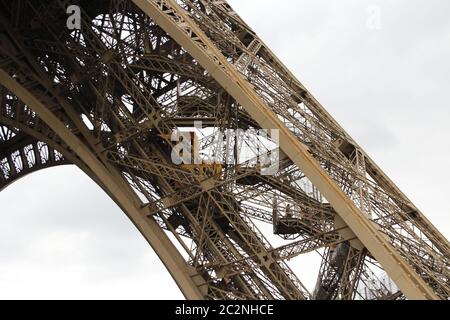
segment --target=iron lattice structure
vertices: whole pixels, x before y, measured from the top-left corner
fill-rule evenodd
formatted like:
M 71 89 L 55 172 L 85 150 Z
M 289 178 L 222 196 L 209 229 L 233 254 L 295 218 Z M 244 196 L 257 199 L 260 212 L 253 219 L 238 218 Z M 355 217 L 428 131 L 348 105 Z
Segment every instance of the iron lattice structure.
M 449 276 L 449 243 L 357 144 L 324 109 L 224 0 L 107 0 L 85 1 L 45 0 L 0 0 L 0 190 L 26 174 L 44 168 L 65 164 L 77 165 L 102 188 L 128 216 L 159 256 L 187 299 L 448 299 L 450 291 Z M 245 149 L 255 156 L 268 144 L 245 138 L 234 144 L 235 151 L 221 166 L 204 163 L 186 166 L 174 165 L 170 155 L 175 143 L 169 138 L 174 128 L 191 128 L 199 119 L 210 132 L 197 140 L 198 148 L 205 153 L 224 149 L 214 131 L 276 129 L 279 133 L 281 155 L 276 175 L 262 175 L 253 158 L 239 159 L 237 151 Z M 300 255 L 314 252 L 320 255 L 321 262 L 316 288 L 309 293 L 287 262 Z M 81 6 L 81 29 L 71 31 L 66 27 L 67 7 L 74 4 Z M 279 248 L 270 244 L 275 235 L 287 242 Z

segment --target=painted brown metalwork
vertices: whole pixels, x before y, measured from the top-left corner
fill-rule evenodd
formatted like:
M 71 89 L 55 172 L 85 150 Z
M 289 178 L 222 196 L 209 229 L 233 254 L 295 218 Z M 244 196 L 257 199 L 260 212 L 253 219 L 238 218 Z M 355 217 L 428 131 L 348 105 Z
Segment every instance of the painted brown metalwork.
M 99 184 L 124 211 L 160 257 L 187 299 L 404 299 L 449 299 L 449 243 L 439 232 L 284 66 L 264 43 L 224 0 L 178 0 L 24 1 L 0 1 L 0 85 L 0 190 L 27 173 L 59 164 L 75 164 Z M 171 158 L 176 142 L 170 138 L 174 128 L 192 129 L 200 120 L 203 131 L 196 144 L 203 160 L 199 164 L 176 165 Z M 275 175 L 263 175 L 256 160 L 268 150 L 267 143 L 249 138 L 248 131 L 260 129 L 278 129 L 281 155 Z M 314 251 L 322 259 L 315 290 L 310 293 L 290 266 L 289 260 Z M 72 3 L 81 7 L 81 29 L 66 29 L 66 9 Z M 225 152 L 224 137 L 216 134 L 228 130 L 236 132 L 232 153 Z M 222 155 L 220 165 L 207 162 L 211 153 Z M 272 246 L 275 235 L 288 242 L 279 247 Z M 253 155 L 244 159 L 237 156 L 242 149 Z

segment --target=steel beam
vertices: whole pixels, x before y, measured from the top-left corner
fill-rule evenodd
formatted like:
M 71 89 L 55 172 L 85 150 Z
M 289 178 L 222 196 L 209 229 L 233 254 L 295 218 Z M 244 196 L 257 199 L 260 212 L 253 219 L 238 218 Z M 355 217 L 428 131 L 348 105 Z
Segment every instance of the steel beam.
M 311 155 L 308 150 L 280 120 L 276 115 L 258 95 L 250 84 L 223 55 L 206 35 L 176 2 L 172 0 L 132 0 L 138 6 L 199 62 L 211 75 L 258 123 L 264 129 L 278 129 L 280 137 L 280 147 L 289 158 L 298 166 L 325 197 L 345 222 L 382 266 L 406 296 L 411 299 L 438 299 L 435 293 L 394 248 L 368 217 L 360 211 Z
M 46 124 L 84 161 L 105 187 L 115 198 L 127 215 L 135 225 L 152 247 L 160 258 L 186 298 L 194 300 L 204 299 L 206 293 L 200 289 L 201 281 L 194 281 L 200 277 L 193 271 L 189 267 L 181 255 L 164 232 L 157 224 L 154 219 L 147 217 L 142 211 L 140 202 L 136 197 L 116 174 L 108 170 L 99 160 L 88 147 L 84 144 L 38 99 L 2 69 L 0 69 L 0 83 L 5 87 L 12 92 L 24 103 L 33 109 Z

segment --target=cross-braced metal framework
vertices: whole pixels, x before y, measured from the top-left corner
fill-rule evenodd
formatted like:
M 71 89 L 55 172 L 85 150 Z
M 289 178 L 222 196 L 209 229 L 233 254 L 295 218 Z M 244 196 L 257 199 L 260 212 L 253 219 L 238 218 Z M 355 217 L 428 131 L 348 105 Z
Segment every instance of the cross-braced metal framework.
M 448 299 L 450 291 L 449 276 L 449 243 L 276 57 L 264 43 L 224 0 L 110 0 L 88 1 L 46 0 L 1 0 L 0 5 L 0 190 L 32 171 L 62 164 L 75 164 L 99 184 L 124 211 L 160 257 L 187 299 Z M 202 159 L 194 164 L 180 165 L 173 163 L 171 156 L 176 143 L 170 138 L 175 128 L 190 132 Z M 273 135 L 263 141 L 252 138 L 251 132 L 262 129 L 278 130 L 281 156 L 276 174 L 262 175 L 258 158 L 268 152 Z M 306 253 L 317 253 L 321 259 L 316 288 L 309 292 L 299 279 L 303 270 L 293 271 L 288 261 Z M 74 3 L 81 7 L 81 28 L 73 31 L 66 27 L 66 8 Z M 275 236 L 286 243 L 277 247 L 272 244 Z M 236 132 L 232 138 L 217 133 L 230 131 Z M 203 130 L 192 130 L 200 120 Z M 215 163 L 208 161 L 212 153 L 216 156 Z

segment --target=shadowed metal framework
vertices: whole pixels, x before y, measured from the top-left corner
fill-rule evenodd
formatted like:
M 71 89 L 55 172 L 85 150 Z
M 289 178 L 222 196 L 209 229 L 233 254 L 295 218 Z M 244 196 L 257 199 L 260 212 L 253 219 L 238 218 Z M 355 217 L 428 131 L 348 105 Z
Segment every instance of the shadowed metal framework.
M 224 0 L 146 0 L 50 1 L 0 0 L 0 191 L 27 173 L 56 165 L 75 164 L 94 180 L 128 216 L 159 256 L 187 299 L 449 299 L 449 243 L 315 99 Z M 226 146 L 216 133 L 231 130 L 277 129 L 279 133 L 281 155 L 278 172 L 271 176 L 262 175 L 256 160 L 267 144 L 244 136 L 234 146 L 234 154 L 220 153 Z M 187 166 L 173 164 L 171 134 L 176 127 L 191 132 L 195 122 L 201 120 L 205 130 L 196 143 L 205 158 L 212 150 L 223 155 L 222 165 L 206 162 Z M 310 293 L 300 280 L 302 270 L 293 271 L 289 261 L 303 254 L 318 254 L 321 260 L 316 288 Z M 81 6 L 81 30 L 68 30 L 66 8 L 74 4 Z M 244 149 L 254 156 L 243 159 L 237 155 Z M 275 236 L 284 244 L 273 246 Z

